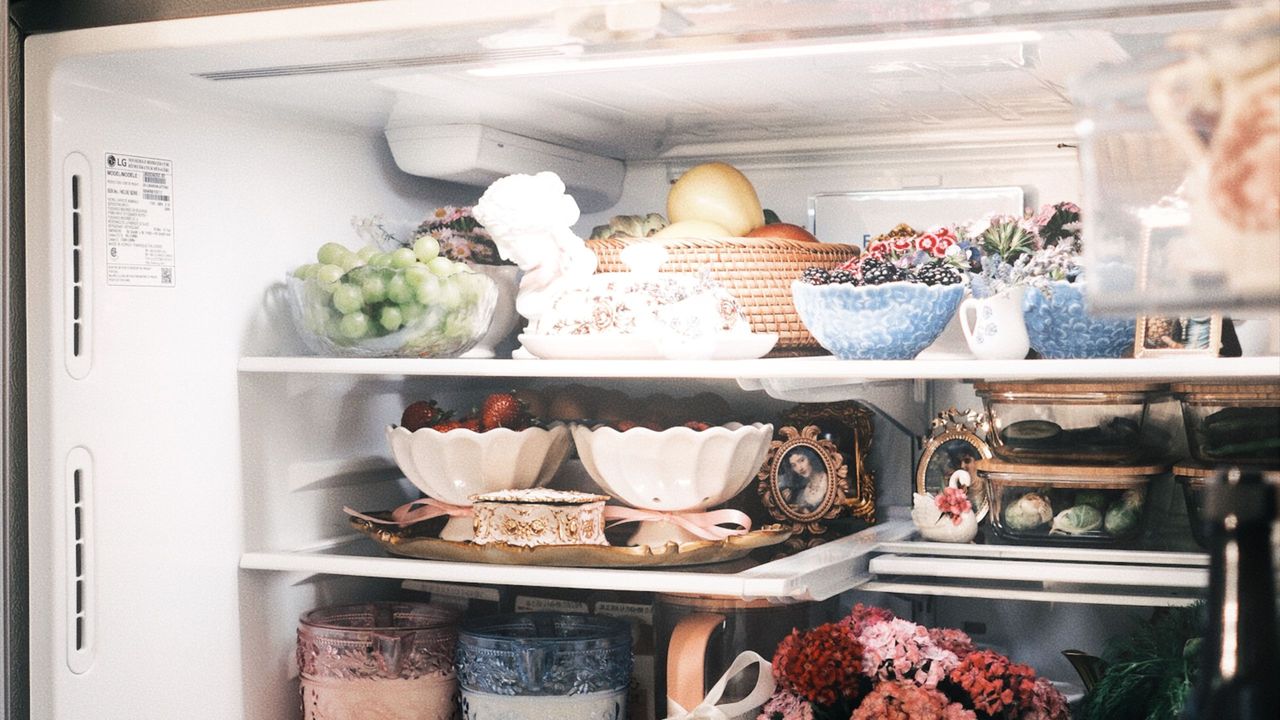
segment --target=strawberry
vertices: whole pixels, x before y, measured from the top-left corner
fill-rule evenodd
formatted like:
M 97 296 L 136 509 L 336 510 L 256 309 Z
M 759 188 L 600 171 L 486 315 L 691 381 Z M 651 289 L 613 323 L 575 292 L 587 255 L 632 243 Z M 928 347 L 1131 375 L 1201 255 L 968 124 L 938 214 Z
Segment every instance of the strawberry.
M 473 415 L 462 420 L 460 424 L 461 428 L 467 429 L 476 432 L 482 432 L 482 419 Z
M 461 428 L 463 426 L 461 421 L 453 420 L 446 420 L 433 426 L 432 429 L 442 433 Z
M 427 400 L 414 402 L 405 408 L 401 418 L 400 425 L 411 432 L 426 427 L 431 427 L 447 419 L 449 414 L 439 408 L 434 400 Z
M 616 429 L 622 432 L 626 431 L 633 428 L 638 427 L 638 424 L 633 421 L 629 420 L 621 420 L 616 423 Z
M 711 426 L 707 423 L 695 420 L 691 420 L 684 423 L 683 425 L 696 431 L 701 431 L 709 429 Z
M 528 416 L 526 408 L 514 393 L 494 393 L 485 398 L 480 416 L 481 426 L 484 430 L 490 430 L 502 427 L 520 429 L 528 425 Z

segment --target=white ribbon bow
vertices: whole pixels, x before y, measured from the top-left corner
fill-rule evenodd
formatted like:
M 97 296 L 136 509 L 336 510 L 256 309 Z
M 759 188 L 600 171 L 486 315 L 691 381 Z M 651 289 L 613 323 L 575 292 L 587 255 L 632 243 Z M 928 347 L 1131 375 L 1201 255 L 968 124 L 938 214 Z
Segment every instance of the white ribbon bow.
M 745 651 L 737 656 L 729 668 L 711 689 L 701 703 L 690 710 L 686 710 L 668 697 L 668 716 L 665 720 L 732 720 L 750 712 L 753 713 L 772 696 L 776 686 L 772 673 L 771 663 L 753 651 Z M 759 669 L 756 684 L 752 691 L 744 698 L 736 702 L 723 705 L 717 705 L 727 686 L 728 682 L 753 664 L 759 664 Z

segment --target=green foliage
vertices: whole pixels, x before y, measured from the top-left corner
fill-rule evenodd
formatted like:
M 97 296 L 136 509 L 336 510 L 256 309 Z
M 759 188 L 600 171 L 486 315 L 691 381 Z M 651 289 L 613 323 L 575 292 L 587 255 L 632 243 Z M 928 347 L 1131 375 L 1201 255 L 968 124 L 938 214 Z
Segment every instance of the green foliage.
M 1104 655 L 1108 665 L 1097 686 L 1083 701 L 1083 720 L 1165 720 L 1178 717 L 1194 682 L 1200 641 L 1203 604 L 1197 604 L 1189 607 L 1161 609 L 1127 636 L 1119 636 L 1111 640 Z

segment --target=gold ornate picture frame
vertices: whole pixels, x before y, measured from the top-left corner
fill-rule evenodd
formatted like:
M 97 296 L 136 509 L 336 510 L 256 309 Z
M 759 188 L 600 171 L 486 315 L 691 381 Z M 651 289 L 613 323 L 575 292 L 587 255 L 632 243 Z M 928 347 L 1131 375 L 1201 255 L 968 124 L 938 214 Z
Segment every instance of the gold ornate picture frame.
M 875 492 L 874 477 L 866 463 L 872 439 L 871 410 L 854 402 L 796 406 L 781 418 L 765 462 L 757 476 L 757 489 L 766 511 L 775 520 L 795 533 L 787 545 L 794 549 L 816 545 L 840 535 L 831 527 L 851 518 L 873 523 L 875 519 Z
M 985 483 L 974 469 L 973 464 L 978 460 L 993 457 L 988 443 L 989 424 L 984 414 L 973 411 L 962 411 L 952 408 L 939 414 L 932 422 L 916 467 L 916 492 L 936 495 L 948 486 L 963 487 L 972 504 L 976 518 L 980 521 L 989 513 L 990 501 Z
M 1146 357 L 1199 355 L 1216 356 L 1221 352 L 1223 329 L 1223 316 L 1218 314 L 1197 317 L 1166 317 L 1144 316 L 1137 319 L 1135 332 L 1134 357 Z

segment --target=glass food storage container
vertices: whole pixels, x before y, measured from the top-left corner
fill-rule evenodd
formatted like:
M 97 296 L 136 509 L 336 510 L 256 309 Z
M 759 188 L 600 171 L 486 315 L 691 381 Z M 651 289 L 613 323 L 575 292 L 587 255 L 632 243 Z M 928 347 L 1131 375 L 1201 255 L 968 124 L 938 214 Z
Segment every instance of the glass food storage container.
M 1181 487 L 1186 504 L 1186 508 L 1193 537 L 1200 546 L 1207 549 L 1207 540 L 1201 516 L 1204 489 L 1209 479 L 1222 467 L 1192 460 L 1188 460 L 1173 466 L 1172 473 L 1175 480 Z M 1264 471 L 1264 478 L 1269 482 L 1280 486 L 1280 469 Z
M 300 676 L 300 693 L 304 720 L 345 720 L 358 717 L 376 717 L 382 720 L 451 720 L 456 712 L 454 658 L 459 612 L 453 608 L 419 603 L 374 602 L 315 609 L 301 616 L 297 633 L 297 659 Z
M 986 481 L 991 505 L 990 521 L 997 536 L 1015 542 L 1080 546 L 1119 546 L 1130 544 L 1139 537 L 1144 527 L 1146 501 L 1151 480 L 1169 471 L 1164 465 L 1125 466 L 1033 465 L 1007 462 L 996 459 L 983 459 L 975 465 L 979 477 Z
M 1280 382 L 1213 384 L 1197 383 L 1175 384 L 1172 389 L 1181 402 L 1189 450 L 1195 460 L 1212 463 L 1244 463 L 1280 466 Z
M 630 624 L 620 618 L 567 613 L 535 612 L 468 619 L 460 626 L 456 663 L 461 694 L 462 720 L 505 720 L 509 718 L 553 718 L 557 720 L 623 720 L 633 663 Z
M 991 424 L 991 450 L 998 459 L 1016 463 L 1075 464 L 1120 464 L 1138 461 L 1168 442 L 1159 429 L 1148 426 L 1148 409 L 1152 402 L 1165 397 L 1169 385 L 1156 383 L 1002 382 L 975 382 L 975 390 L 982 400 Z

